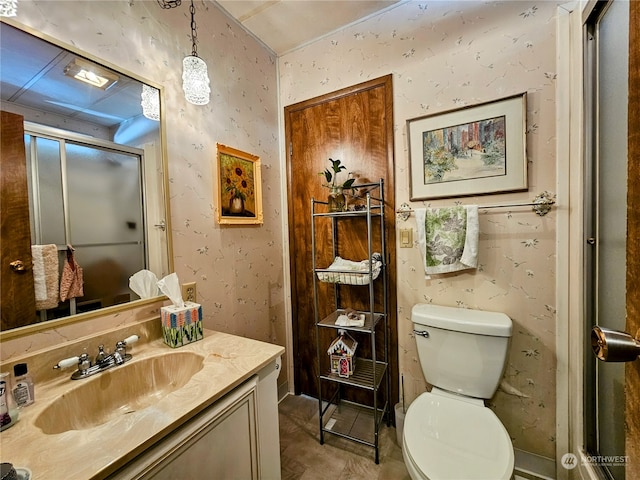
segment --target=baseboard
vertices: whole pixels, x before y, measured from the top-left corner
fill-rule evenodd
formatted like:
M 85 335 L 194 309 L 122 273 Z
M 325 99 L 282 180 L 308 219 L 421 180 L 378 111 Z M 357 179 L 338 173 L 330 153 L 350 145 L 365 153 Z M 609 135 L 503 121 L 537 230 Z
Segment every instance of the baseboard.
M 285 382 L 279 385 L 278 386 L 278 403 L 281 401 L 290 393 L 288 387 L 288 381 L 285 381 Z
M 555 471 L 556 471 L 555 460 L 518 449 L 514 449 L 515 461 L 515 474 L 520 477 L 527 480 L 555 480 L 556 476 Z

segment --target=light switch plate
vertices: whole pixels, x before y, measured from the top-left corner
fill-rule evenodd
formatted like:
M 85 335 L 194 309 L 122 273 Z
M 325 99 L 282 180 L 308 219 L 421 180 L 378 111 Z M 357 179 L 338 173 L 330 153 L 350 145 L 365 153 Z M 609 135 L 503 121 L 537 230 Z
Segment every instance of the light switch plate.
M 406 229 L 401 229 L 399 230 L 400 234 L 400 248 L 409 248 L 413 247 L 413 229 L 411 228 L 404 228 Z

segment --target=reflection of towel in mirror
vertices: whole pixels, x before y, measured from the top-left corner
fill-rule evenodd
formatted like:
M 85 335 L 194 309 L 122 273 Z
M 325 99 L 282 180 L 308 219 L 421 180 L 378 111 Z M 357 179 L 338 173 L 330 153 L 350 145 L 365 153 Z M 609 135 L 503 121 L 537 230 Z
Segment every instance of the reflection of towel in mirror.
M 55 243 L 48 245 L 31 245 L 35 296 L 36 304 L 36 310 L 44 310 L 54 308 L 58 306 L 58 252 Z
M 63 302 L 70 298 L 80 297 L 84 295 L 83 288 L 83 269 L 76 263 L 73 252 L 75 250 L 68 244 L 66 260 L 63 269 L 60 282 L 60 298 Z
M 477 264 L 478 242 L 479 227 L 477 206 L 458 206 L 449 208 L 415 209 L 418 234 L 418 241 L 422 254 L 426 275 L 453 272 L 476 268 Z

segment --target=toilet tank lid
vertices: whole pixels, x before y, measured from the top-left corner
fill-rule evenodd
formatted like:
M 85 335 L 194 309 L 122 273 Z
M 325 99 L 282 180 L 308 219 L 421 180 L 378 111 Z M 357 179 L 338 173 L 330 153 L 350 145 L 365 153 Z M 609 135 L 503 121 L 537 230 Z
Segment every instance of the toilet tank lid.
M 415 304 L 412 309 L 412 321 L 417 324 L 450 330 L 468 333 L 492 336 L 510 337 L 512 333 L 512 321 L 505 313 L 467 309 L 463 308 L 440 306 L 428 304 Z

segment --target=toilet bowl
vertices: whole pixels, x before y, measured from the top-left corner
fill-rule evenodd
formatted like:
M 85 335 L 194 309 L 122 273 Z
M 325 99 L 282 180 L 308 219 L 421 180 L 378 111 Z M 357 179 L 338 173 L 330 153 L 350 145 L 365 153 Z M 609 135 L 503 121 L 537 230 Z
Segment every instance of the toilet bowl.
M 507 480 L 512 478 L 514 466 L 514 452 L 509 434 L 496 415 L 481 400 L 462 397 L 435 389 L 430 392 L 421 394 L 410 406 L 405 416 L 403 439 L 403 455 L 406 467 L 413 480 Z
M 514 452 L 509 434 L 495 413 L 485 406 L 484 400 L 493 396 L 503 375 L 512 329 L 512 319 L 501 313 L 421 304 L 413 306 L 412 316 L 419 360 L 426 380 L 432 386 L 432 390 L 417 397 L 410 405 L 405 415 L 403 438 L 403 455 L 406 467 L 413 480 L 508 480 L 512 478 L 514 467 Z

